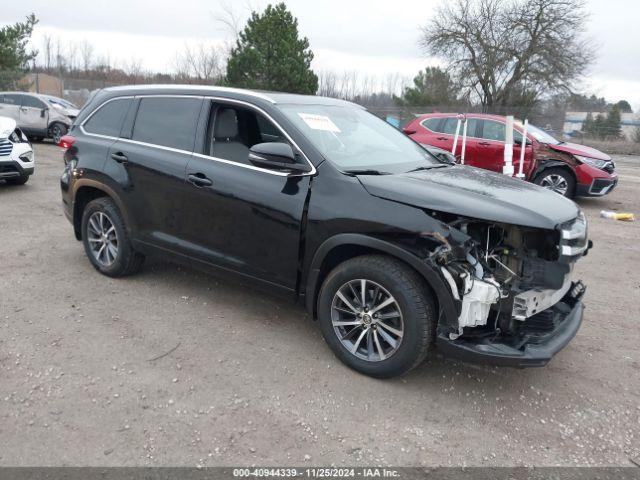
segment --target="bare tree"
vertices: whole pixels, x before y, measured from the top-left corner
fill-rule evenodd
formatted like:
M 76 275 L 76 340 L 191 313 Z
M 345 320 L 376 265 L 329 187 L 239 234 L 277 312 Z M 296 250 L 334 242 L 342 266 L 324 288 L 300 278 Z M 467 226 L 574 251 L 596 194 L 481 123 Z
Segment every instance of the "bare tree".
M 92 68 L 93 62 L 94 48 L 92 44 L 85 39 L 80 46 L 80 54 L 82 65 L 83 70 L 86 72 Z
M 534 101 L 542 94 L 552 93 L 561 90 L 571 90 L 572 86 L 594 59 L 593 47 L 584 37 L 586 17 L 583 0 L 516 0 L 505 2 L 498 0 L 453 0 L 443 4 L 437 9 L 436 14 L 423 30 L 421 45 L 427 53 L 438 56 L 446 62 L 450 71 L 468 93 L 476 96 L 485 108 L 505 106 L 521 100 Z
M 125 62 L 124 66 L 124 70 L 126 74 L 130 77 L 132 81 L 135 85 L 142 76 L 143 72 L 142 60 L 138 57 L 133 56 L 128 60 L 130 61 Z
M 216 82 L 222 77 L 223 73 L 224 56 L 220 47 L 213 44 L 200 43 L 194 46 L 185 45 L 182 51 L 177 54 L 174 60 L 174 68 L 178 77 L 183 80 L 188 80 L 192 78 L 209 83 Z
M 53 61 L 52 63 L 53 57 L 53 40 L 50 34 L 44 34 L 43 37 L 43 45 L 44 67 L 46 70 L 50 70 L 52 67 Z

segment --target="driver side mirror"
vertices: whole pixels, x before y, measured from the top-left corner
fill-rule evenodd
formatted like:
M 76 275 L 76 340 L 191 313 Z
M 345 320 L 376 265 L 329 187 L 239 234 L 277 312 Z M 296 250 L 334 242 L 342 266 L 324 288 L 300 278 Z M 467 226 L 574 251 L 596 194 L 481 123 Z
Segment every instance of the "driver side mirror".
M 306 173 L 311 171 L 310 165 L 306 164 L 297 163 L 295 159 L 295 155 L 292 148 L 288 143 L 278 142 L 268 142 L 254 145 L 250 148 L 248 160 L 254 165 L 258 167 L 276 170 L 287 170 L 293 173 Z
M 46 112 L 50 109 L 47 107 L 45 107 L 41 109 L 41 118 L 44 118 L 46 114 Z

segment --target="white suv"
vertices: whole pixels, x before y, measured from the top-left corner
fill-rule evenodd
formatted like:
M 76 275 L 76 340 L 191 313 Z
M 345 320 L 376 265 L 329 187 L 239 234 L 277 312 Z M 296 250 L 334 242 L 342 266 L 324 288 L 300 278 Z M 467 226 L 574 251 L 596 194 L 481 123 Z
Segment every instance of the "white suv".
M 52 138 L 57 145 L 62 136 L 65 135 L 78 113 L 77 107 L 64 99 L 48 95 L 25 92 L 0 92 L 0 116 L 14 119 L 21 130 L 33 140 L 40 140 L 44 138 Z
M 0 180 L 4 179 L 8 184 L 21 185 L 27 182 L 29 178 L 34 172 L 35 163 L 33 150 L 25 134 L 17 127 L 14 119 L 4 117 L 0 117 Z

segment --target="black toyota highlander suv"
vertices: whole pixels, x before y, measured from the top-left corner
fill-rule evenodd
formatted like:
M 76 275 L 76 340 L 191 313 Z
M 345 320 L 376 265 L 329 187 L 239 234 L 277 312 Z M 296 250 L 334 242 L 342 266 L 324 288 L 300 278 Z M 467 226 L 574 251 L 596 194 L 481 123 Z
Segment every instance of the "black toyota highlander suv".
M 373 377 L 400 375 L 420 363 L 434 345 L 445 354 L 469 361 L 521 367 L 543 365 L 575 336 L 582 320 L 584 286 L 570 277 L 575 263 L 588 249 L 586 219 L 575 203 L 544 188 L 480 169 L 446 163 L 359 106 L 337 99 L 202 86 L 141 86 L 104 89 L 92 97 L 60 144 L 65 150 L 65 168 L 61 180 L 64 209 L 90 261 L 98 271 L 113 278 L 138 271 L 146 255 L 157 254 L 195 266 L 235 275 L 302 302 L 318 324 L 332 351 L 347 365 Z

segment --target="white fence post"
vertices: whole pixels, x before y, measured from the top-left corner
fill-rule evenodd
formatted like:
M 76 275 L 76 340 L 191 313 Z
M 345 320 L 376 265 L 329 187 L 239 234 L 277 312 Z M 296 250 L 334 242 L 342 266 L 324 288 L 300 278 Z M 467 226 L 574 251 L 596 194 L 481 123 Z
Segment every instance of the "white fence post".
M 523 167 L 527 142 L 527 135 L 528 119 L 525 119 L 523 124 L 522 141 L 520 154 L 520 158 L 518 170 L 517 178 L 524 179 Z
M 514 172 L 513 162 L 513 127 L 514 117 L 510 115 L 506 117 L 505 145 L 504 148 L 504 159 L 503 174 L 510 176 L 513 176 Z
M 462 138 L 461 155 L 461 161 L 460 163 L 464 165 L 465 163 L 466 142 L 467 138 L 467 128 L 468 122 L 465 114 L 463 125 L 463 134 Z
M 458 115 L 456 129 L 454 137 L 454 141 L 451 154 L 452 153 L 455 157 L 455 151 L 456 151 L 459 134 L 461 122 L 461 117 L 462 116 Z

